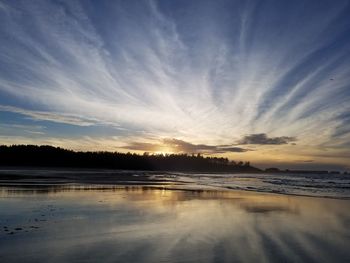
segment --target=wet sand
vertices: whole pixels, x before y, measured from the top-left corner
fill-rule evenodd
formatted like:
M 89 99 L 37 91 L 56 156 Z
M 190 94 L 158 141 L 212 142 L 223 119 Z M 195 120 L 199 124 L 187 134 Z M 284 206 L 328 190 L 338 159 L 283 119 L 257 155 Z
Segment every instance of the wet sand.
M 29 188 L 16 185 L 0 187 L 0 254 L 1 262 L 350 262 L 350 200 L 345 200 L 257 193 L 244 191 L 182 190 L 168 190 L 157 187 L 131 185 L 125 186 L 77 184 L 51 185 L 36 185 L 31 184 Z
M 157 178 L 156 176 L 161 174 L 162 175 L 167 174 L 163 172 L 137 171 L 107 170 L 99 169 L 82 169 L 38 168 L 15 168 L 11 167 L 9 168 L 0 168 L 0 186 L 6 186 L 17 185 L 21 186 L 32 185 L 56 185 L 79 184 L 89 184 L 112 185 L 155 185 L 159 184 L 164 185 L 168 183 L 182 183 L 180 182 L 171 181 L 171 175 L 167 178 Z

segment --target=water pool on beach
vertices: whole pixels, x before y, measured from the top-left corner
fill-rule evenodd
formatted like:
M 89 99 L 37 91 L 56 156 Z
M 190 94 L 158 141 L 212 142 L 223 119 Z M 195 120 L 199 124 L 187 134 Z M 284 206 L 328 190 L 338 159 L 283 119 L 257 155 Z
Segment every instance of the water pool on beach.
M 63 186 L 0 187 L 0 262 L 350 262 L 350 200 L 308 197 L 240 191 L 216 191 L 198 190 L 194 191 L 155 189 L 137 186 L 122 187 L 87 185 L 67 185 Z

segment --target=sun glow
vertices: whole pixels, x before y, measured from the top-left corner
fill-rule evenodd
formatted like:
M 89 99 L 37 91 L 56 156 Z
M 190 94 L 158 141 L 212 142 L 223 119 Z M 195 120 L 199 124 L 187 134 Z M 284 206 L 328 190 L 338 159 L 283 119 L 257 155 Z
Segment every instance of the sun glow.
M 159 155 L 165 155 L 174 154 L 174 152 L 170 151 L 163 150 L 161 151 L 155 151 L 154 154 Z

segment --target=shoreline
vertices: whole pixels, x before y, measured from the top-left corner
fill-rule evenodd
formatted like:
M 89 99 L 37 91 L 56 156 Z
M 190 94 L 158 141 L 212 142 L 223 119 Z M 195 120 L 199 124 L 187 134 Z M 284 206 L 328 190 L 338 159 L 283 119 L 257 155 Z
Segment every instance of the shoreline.
M 101 191 L 101 192 L 121 190 L 134 191 L 132 190 L 153 191 L 163 190 L 166 191 L 184 192 L 197 193 L 239 193 L 250 194 L 284 196 L 323 199 L 342 200 L 346 201 L 350 200 L 350 197 L 325 196 L 315 195 L 299 194 L 257 190 L 224 188 L 204 187 L 192 186 L 194 187 L 169 187 L 169 185 L 163 184 L 158 185 L 152 184 L 141 184 L 120 182 L 120 183 L 101 184 L 99 183 L 72 183 L 50 184 L 38 184 L 34 183 L 28 184 L 8 184 L 0 183 L 0 190 L 6 188 L 12 192 L 21 192 L 34 191 L 37 193 L 59 192 L 72 191 Z
M 232 185 L 203 183 L 195 181 L 202 178 L 208 178 L 216 173 L 185 173 L 150 171 L 115 170 L 105 169 L 84 169 L 44 168 L 39 169 L 34 167 L 23 169 L 23 167 L 8 167 L 5 169 L 0 169 L 0 188 L 11 188 L 26 189 L 33 188 L 47 189 L 52 188 L 68 190 L 71 187 L 92 187 L 97 189 L 105 188 L 105 190 L 116 188 L 131 188 L 180 191 L 216 191 L 233 192 L 240 191 L 267 194 L 272 194 L 288 196 L 296 196 L 345 200 L 350 200 L 350 196 L 346 195 L 339 196 L 335 195 L 322 195 L 322 192 L 314 193 L 287 192 L 285 186 L 281 185 L 278 191 L 271 188 L 258 188 L 252 184 L 251 186 Z M 214 177 L 215 180 L 228 179 L 225 177 L 219 175 L 230 175 L 230 173 L 217 173 L 218 177 Z M 231 182 L 235 183 L 237 178 L 233 177 Z M 242 172 L 243 177 L 245 175 L 251 176 Z M 272 174 L 266 174 L 267 177 Z M 233 176 L 238 175 L 232 173 Z
M 183 170 L 160 170 L 156 169 L 152 170 L 134 169 L 124 169 L 104 167 L 91 167 L 63 166 L 32 166 L 28 165 L 12 166 L 0 165 L 0 171 L 11 170 L 26 170 L 30 171 L 39 170 L 48 170 L 65 171 L 69 170 L 74 171 L 86 171 L 84 172 L 101 171 L 116 172 L 121 171 L 127 173 L 136 172 L 159 173 L 170 173 L 182 174 L 180 173 L 189 174 L 243 174 L 267 174 L 288 175 L 305 174 L 314 175 L 318 174 L 325 175 L 333 175 L 335 176 L 350 175 L 350 172 L 346 171 L 335 171 L 313 170 L 289 170 L 291 169 L 283 170 L 273 171 L 269 168 L 264 170 L 260 169 L 256 171 L 217 171 Z

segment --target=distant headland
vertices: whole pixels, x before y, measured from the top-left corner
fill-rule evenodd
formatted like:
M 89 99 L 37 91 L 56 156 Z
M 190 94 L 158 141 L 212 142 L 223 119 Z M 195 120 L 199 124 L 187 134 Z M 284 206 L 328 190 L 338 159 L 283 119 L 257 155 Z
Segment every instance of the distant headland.
M 2 145 L 0 148 L 0 166 L 22 166 L 45 167 L 59 167 L 82 168 L 106 168 L 111 169 L 134 170 L 165 171 L 207 172 L 261 172 L 262 170 L 255 167 L 251 166 L 249 162 L 240 162 L 231 161 L 227 158 L 209 157 L 205 157 L 199 154 L 195 155 L 183 154 L 151 154 L 145 153 L 141 155 L 134 153 L 106 152 L 90 152 L 74 151 L 46 145 L 41 146 L 33 145 L 18 145 L 6 146 Z
M 13 146 L 0 145 L 0 166 L 39 167 L 91 168 L 117 169 L 126 170 L 170 171 L 197 172 L 250 173 L 297 173 L 308 174 L 312 173 L 323 174 L 342 174 L 337 171 L 312 170 L 281 170 L 277 168 L 268 168 L 264 170 L 258 168 L 251 165 L 250 162 L 234 161 L 221 157 L 205 157 L 199 154 L 152 154 L 146 153 L 142 154 L 100 151 L 76 151 L 45 145 L 11 145 Z

